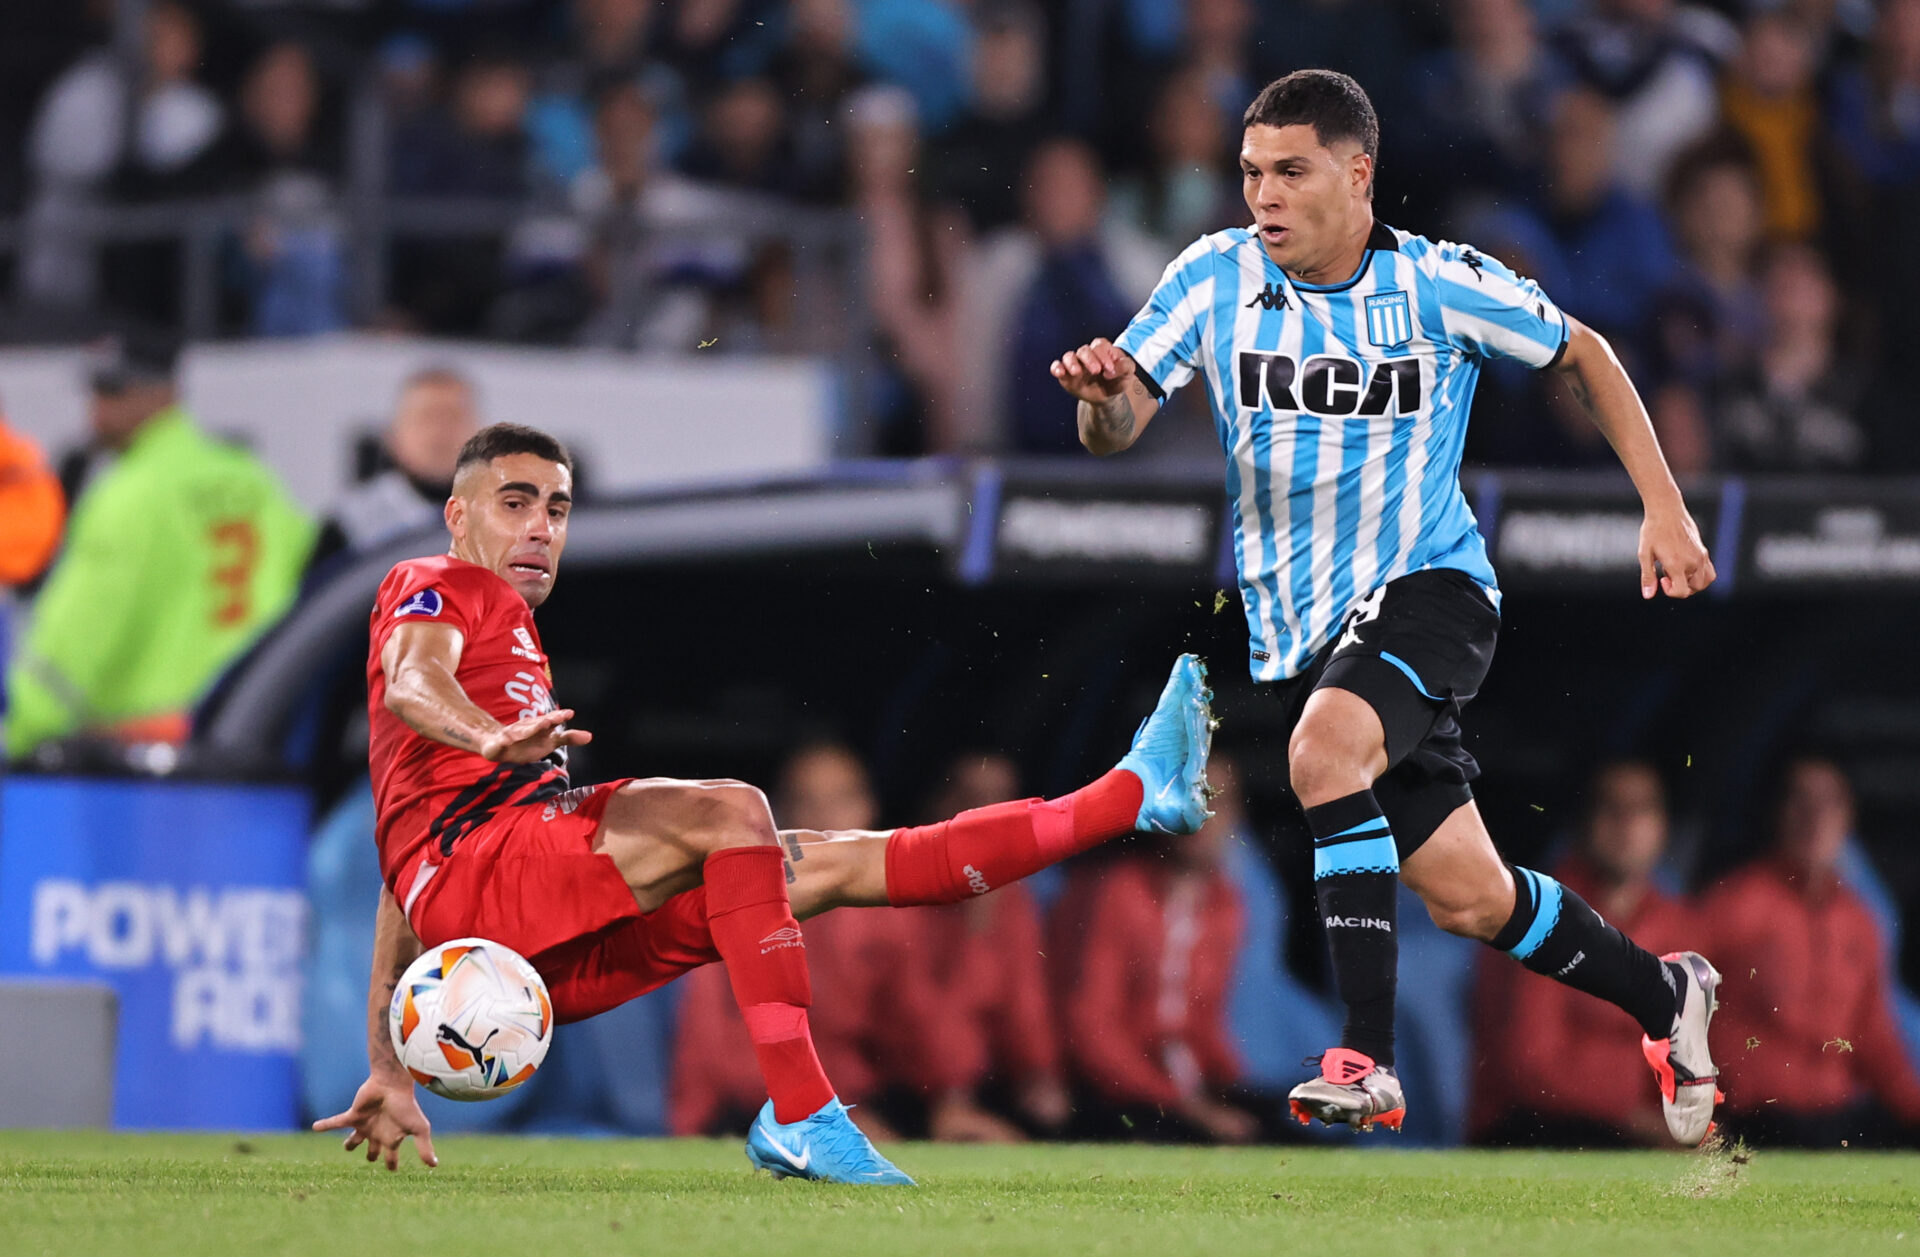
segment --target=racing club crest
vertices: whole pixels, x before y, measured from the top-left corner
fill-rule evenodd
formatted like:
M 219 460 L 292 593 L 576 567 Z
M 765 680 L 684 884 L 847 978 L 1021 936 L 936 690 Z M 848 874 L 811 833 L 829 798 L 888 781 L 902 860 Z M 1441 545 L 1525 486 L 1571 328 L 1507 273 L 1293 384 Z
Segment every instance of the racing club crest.
M 1412 332 L 1409 297 L 1405 291 L 1397 290 L 1364 298 L 1369 342 L 1378 348 L 1393 349 L 1406 345 L 1412 339 Z

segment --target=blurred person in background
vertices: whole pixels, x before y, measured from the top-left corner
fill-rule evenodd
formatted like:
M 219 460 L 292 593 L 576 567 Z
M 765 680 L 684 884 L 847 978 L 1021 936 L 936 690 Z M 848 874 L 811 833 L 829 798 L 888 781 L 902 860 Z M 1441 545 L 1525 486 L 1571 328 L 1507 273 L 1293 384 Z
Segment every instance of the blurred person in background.
M 1772 846 L 1757 861 L 1719 880 L 1703 895 L 1700 909 L 1729 976 L 1721 1015 L 1725 1026 L 1723 1073 L 1728 1130 L 1758 1142 L 1821 1147 L 1911 1139 L 1920 1125 L 1920 1080 L 1909 1061 L 1892 1012 L 1887 944 L 1865 902 L 1840 880 L 1839 867 L 1855 823 L 1853 788 L 1839 766 L 1822 756 L 1802 755 L 1791 758 L 1781 776 Z
M 704 110 L 699 134 L 680 167 L 690 178 L 754 194 L 764 207 L 778 213 L 780 198 L 796 198 L 809 191 L 802 184 L 786 130 L 786 106 L 773 83 L 761 77 L 737 79 L 719 88 Z
M 806 952 L 814 995 L 809 1015 L 815 1049 L 840 1101 L 857 1108 L 854 1121 L 875 1141 L 898 1138 L 878 1102 L 907 1083 L 920 1036 L 912 1022 L 912 967 L 906 956 L 916 945 L 910 912 L 881 910 L 827 913 L 805 923 Z M 678 1014 L 670 1088 L 670 1125 L 675 1134 L 730 1134 L 751 1123 L 767 1092 L 723 966 L 707 965 L 687 975 Z M 780 770 L 772 798 L 778 825 L 820 831 L 874 829 L 880 807 L 865 766 L 850 749 L 835 743 L 820 743 L 798 749 Z
M 1644 340 L 1656 297 L 1678 266 L 1671 237 L 1656 205 L 1620 182 L 1615 173 L 1619 141 L 1615 110 L 1598 92 L 1576 87 L 1555 98 L 1548 119 L 1543 186 L 1537 197 L 1538 211 L 1556 251 L 1542 260 L 1540 275 L 1555 274 L 1569 311 L 1630 350 Z
M 915 173 L 919 150 L 917 115 L 912 96 L 901 88 L 878 84 L 855 93 L 848 101 L 851 202 L 866 232 L 868 255 L 867 284 L 878 335 L 874 348 L 883 365 L 873 384 L 880 453 L 902 455 L 975 449 L 987 444 L 977 425 L 961 427 L 967 416 L 960 403 L 961 365 L 953 350 L 959 340 L 960 290 L 973 239 L 964 212 L 954 206 L 930 204 Z
M 1250 98 L 1272 67 L 1262 61 L 1264 42 L 1254 37 L 1260 14 L 1251 0 L 1189 0 L 1184 6 L 1184 26 L 1181 31 L 1183 63 L 1199 76 L 1209 97 L 1219 102 L 1236 102 Z M 1298 19 L 1307 16 L 1300 11 L 1302 6 L 1290 6 L 1285 17 Z
M 162 333 L 127 332 L 104 349 L 90 378 L 94 441 L 117 457 L 89 485 L 74 507 L 65 547 L 33 605 L 30 627 L 12 666 L 6 752 L 17 759 L 49 740 L 80 734 L 127 742 L 184 741 L 189 708 L 215 678 L 291 601 L 315 531 L 272 472 L 249 453 L 208 437 L 181 403 L 174 378 L 179 343 Z
M 1720 133 L 1687 150 L 1675 164 L 1666 199 L 1679 246 L 1679 265 L 1658 297 L 1651 351 L 1653 370 L 1658 380 L 1649 409 L 1675 472 L 1697 474 L 1711 469 L 1713 454 L 1709 409 L 1715 389 L 1753 366 L 1760 348 L 1765 317 L 1757 270 L 1764 229 L 1764 210 L 1756 169 L 1745 143 L 1729 133 Z
M 1715 83 L 1717 63 L 1732 53 L 1738 34 L 1726 19 L 1708 10 L 1670 0 L 1593 0 L 1552 33 L 1549 41 L 1566 74 L 1603 95 L 1616 110 L 1619 126 L 1613 173 L 1617 181 L 1640 196 L 1657 194 L 1682 150 L 1713 130 L 1719 114 Z
M 658 6 L 662 11 L 649 46 L 650 57 L 672 68 L 694 94 L 707 95 L 717 85 L 766 60 L 779 36 L 783 4 L 775 0 L 679 0 L 672 4 Z
M 327 512 L 309 562 L 310 571 L 343 552 L 357 557 L 407 532 L 436 525 L 449 498 L 460 448 L 481 427 L 475 385 L 460 370 L 445 366 L 430 366 L 412 373 L 402 385 L 380 446 L 388 466 L 346 492 Z
M 1078 449 L 1070 401 L 1061 397 L 1047 370 L 1059 345 L 1083 343 L 1103 329 L 1124 324 L 1152 286 L 1160 250 L 1138 230 L 1105 219 L 1105 180 L 1097 157 L 1083 141 L 1064 137 L 1047 140 L 1034 151 L 1024 179 L 1025 231 L 1000 244 L 1012 254 L 988 262 L 1012 303 L 1000 334 L 1005 344 L 1005 372 L 987 378 L 1002 390 L 1007 449 L 1023 453 L 1070 453 Z
M 1183 242 L 1237 222 L 1243 215 L 1231 169 L 1231 116 L 1207 90 L 1204 74 L 1192 69 L 1175 72 L 1163 83 L 1146 128 L 1150 159 L 1145 169 L 1113 180 L 1108 215 L 1120 223 L 1136 225 L 1154 237 L 1162 250 L 1177 250 Z
M 855 56 L 852 0 L 794 0 L 787 10 L 789 34 L 767 68 L 785 109 L 798 179 L 810 199 L 836 204 L 845 191 L 847 174 L 846 101 L 867 79 Z
M 1613 106 L 1597 92 L 1576 85 L 1555 95 L 1542 118 L 1544 160 L 1531 205 L 1484 208 L 1466 215 L 1461 230 L 1555 294 L 1569 312 L 1607 336 L 1630 370 L 1643 361 L 1657 296 L 1670 281 L 1678 264 L 1667 227 L 1655 205 L 1622 185 L 1615 176 L 1616 128 Z M 1467 437 L 1469 456 L 1502 465 L 1587 466 L 1611 463 L 1613 451 L 1560 380 L 1509 361 L 1486 364 Z
M 1011 226 L 1022 214 L 1021 182 L 1033 150 L 1051 130 L 1045 109 L 1047 56 L 1045 18 L 1035 6 L 1015 0 L 991 0 L 977 7 L 973 18 L 976 38 L 967 111 L 957 123 L 938 136 L 927 155 L 928 185 L 934 198 L 962 206 L 974 231 L 984 234 Z
M 1480 1143 L 1603 1147 L 1662 1144 L 1668 1136 L 1657 1097 L 1641 1085 L 1639 1058 L 1625 1013 L 1486 955 L 1479 966 L 1473 998 L 1474 1059 L 1471 1139 Z M 1687 906 L 1659 888 L 1654 879 L 1668 846 L 1669 816 L 1665 788 L 1656 770 L 1644 761 L 1628 760 L 1607 764 L 1591 780 L 1585 822 L 1576 847 L 1552 871 L 1643 947 L 1660 954 L 1686 945 Z
M 177 287 L 173 245 L 145 243 L 108 248 L 109 265 L 96 273 L 92 244 L 70 230 L 73 219 L 111 195 L 146 199 L 208 191 L 208 162 L 227 123 L 225 106 L 197 77 L 203 48 L 200 22 L 191 8 L 174 0 L 158 0 L 147 9 L 141 55 L 131 103 L 122 69 L 111 47 L 88 52 L 54 82 L 41 103 L 27 138 L 28 160 L 34 191 L 21 277 L 23 291 L 37 300 L 72 306 L 87 304 L 100 292 L 131 310 L 157 317 L 169 315 Z
M 58 480 L 34 441 L 9 427 L 4 410 L 0 408 L 0 719 L 6 715 L 8 700 L 5 673 L 11 655 L 12 591 L 37 579 L 49 564 L 59 543 L 65 519 L 65 498 Z
M 908 914 L 913 946 L 903 959 L 913 972 L 907 982 L 917 1049 L 909 1082 L 927 1098 L 928 1137 L 941 1141 L 1006 1142 L 1060 1131 L 1069 1117 L 1070 1099 L 1062 1078 L 1058 1029 L 1047 989 L 1045 949 L 1039 907 L 1026 887 L 1017 885 L 958 904 L 927 907 Z M 950 763 L 947 786 L 928 808 L 930 815 L 947 816 L 1021 796 L 1018 767 L 1004 754 L 971 752 L 959 755 Z
M 1760 273 L 1766 326 L 1756 361 L 1716 389 L 1714 428 L 1720 463 L 1726 470 L 1796 472 L 1859 470 L 1868 455 L 1868 436 L 1856 416 L 1871 387 L 1869 366 L 1841 359 L 1838 334 L 1839 292 L 1820 254 L 1805 245 L 1787 244 L 1770 251 Z
M 394 135 L 389 180 L 393 192 L 403 195 L 460 195 L 517 199 L 528 192 L 528 142 L 524 124 L 532 80 L 525 61 L 505 50 L 488 50 L 463 63 L 452 83 L 450 108 L 430 110 Z
M 310 52 L 300 43 L 288 41 L 272 45 L 255 60 L 242 83 L 239 120 L 225 145 L 222 160 L 234 191 L 254 198 L 255 212 L 243 246 L 244 284 L 250 330 L 258 336 L 312 335 L 347 326 L 344 244 L 336 196 L 342 165 L 338 127 L 322 123 L 322 83 Z
M 450 108 L 429 107 L 395 126 L 389 157 L 388 187 L 395 196 L 464 197 L 519 203 L 531 192 L 531 158 L 526 122 L 533 80 L 527 63 L 503 50 L 488 50 L 468 60 L 453 79 Z M 502 239 L 497 235 L 398 239 L 393 246 L 393 301 L 423 332 L 445 335 L 472 335 L 482 330 L 502 285 Z
M 595 102 L 595 166 L 576 180 L 569 197 L 580 232 L 579 253 L 568 282 L 577 285 L 574 339 L 584 344 L 683 352 L 696 347 L 712 327 L 714 291 L 740 281 L 753 258 L 748 242 L 729 234 L 702 232 L 690 240 L 673 229 L 710 227 L 714 222 L 738 218 L 749 198 L 745 193 L 688 179 L 662 161 L 659 110 L 647 91 L 630 79 L 619 79 L 606 86 Z
M 659 9 L 651 0 L 573 0 L 566 4 L 565 38 L 561 46 L 539 69 L 526 120 L 535 165 L 544 181 L 565 187 L 591 167 L 594 159 L 594 100 L 613 81 L 636 80 L 647 66 L 645 55 Z
M 1807 13 L 1784 6 L 1756 11 L 1748 20 L 1739 55 L 1730 63 L 1720 86 L 1721 112 L 1725 125 L 1744 140 L 1754 155 L 1763 200 L 1765 233 L 1771 240 L 1811 240 L 1823 224 L 1819 165 L 1820 103 L 1815 82 L 1824 51 L 1821 33 Z
M 1541 41 L 1533 9 L 1523 0 L 1460 0 L 1448 6 L 1450 45 L 1421 59 L 1411 81 L 1408 142 L 1402 149 L 1412 188 L 1427 213 L 1448 213 L 1462 195 L 1495 197 L 1522 189 L 1528 172 L 1539 166 L 1545 146 L 1542 125 L 1551 115 L 1555 70 Z
M 1875 464 L 1882 471 L 1920 471 L 1920 424 L 1914 424 L 1906 391 L 1898 383 L 1920 338 L 1920 311 L 1912 297 L 1920 285 L 1920 233 L 1912 228 L 1920 219 L 1920 0 L 1888 0 L 1881 5 L 1864 55 L 1833 73 L 1828 100 L 1827 143 L 1840 170 L 1831 187 L 1832 255 L 1844 292 L 1871 305 L 1871 323 L 1862 330 L 1883 372 L 1881 392 L 1875 397 Z
M 1049 954 L 1068 1063 L 1077 1085 L 1075 1131 L 1083 1136 L 1230 1143 L 1250 1142 L 1262 1132 L 1259 1118 L 1228 1097 L 1243 1073 L 1227 1020 L 1228 993 L 1242 932 L 1243 908 L 1221 862 L 1229 829 L 1216 817 L 1194 835 L 1156 840 L 1140 839 L 1115 855 L 1069 870 L 1069 887 L 1051 918 Z

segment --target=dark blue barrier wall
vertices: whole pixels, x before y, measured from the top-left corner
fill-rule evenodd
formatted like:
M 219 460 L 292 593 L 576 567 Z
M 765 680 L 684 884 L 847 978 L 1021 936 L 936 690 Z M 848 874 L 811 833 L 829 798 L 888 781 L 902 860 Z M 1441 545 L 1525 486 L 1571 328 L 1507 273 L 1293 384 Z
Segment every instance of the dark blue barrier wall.
M 0 973 L 100 979 L 119 991 L 120 1013 L 114 1124 L 124 1128 L 285 1129 L 297 1120 L 301 961 L 307 915 L 303 887 L 308 801 L 296 787 L 15 776 L 0 783 Z

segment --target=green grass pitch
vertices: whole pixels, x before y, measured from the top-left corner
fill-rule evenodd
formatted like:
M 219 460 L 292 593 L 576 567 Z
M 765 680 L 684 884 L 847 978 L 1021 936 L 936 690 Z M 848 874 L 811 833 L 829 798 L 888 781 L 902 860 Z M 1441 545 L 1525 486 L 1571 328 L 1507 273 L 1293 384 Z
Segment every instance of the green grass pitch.
M 445 1138 L 437 1172 L 411 1162 L 395 1175 L 343 1153 L 332 1137 L 63 1134 L 0 1132 L 0 1254 L 155 1254 L 528 1253 L 556 1257 L 627 1253 L 679 1257 L 741 1253 L 903 1257 L 908 1254 L 1315 1254 L 1558 1257 L 1572 1255 L 1920 1254 L 1920 1157 L 1894 1154 L 1758 1152 L 1741 1164 L 1727 1154 L 1417 1152 L 1380 1147 L 1199 1150 L 1114 1146 L 969 1147 L 909 1145 L 888 1149 L 922 1182 L 918 1189 L 854 1188 L 776 1181 L 749 1173 L 738 1142 Z

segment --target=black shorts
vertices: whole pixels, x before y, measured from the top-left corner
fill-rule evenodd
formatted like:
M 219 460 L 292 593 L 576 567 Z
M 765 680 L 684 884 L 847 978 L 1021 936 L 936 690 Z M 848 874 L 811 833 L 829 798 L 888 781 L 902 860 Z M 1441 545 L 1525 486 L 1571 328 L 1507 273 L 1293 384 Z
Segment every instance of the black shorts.
M 1473 797 L 1468 784 L 1479 775 L 1479 765 L 1462 744 L 1461 709 L 1476 695 L 1491 665 L 1500 617 L 1482 586 L 1462 571 L 1433 568 L 1397 578 L 1354 607 L 1337 633 L 1299 676 L 1271 684 L 1272 693 L 1286 706 L 1285 725 L 1289 738 L 1312 692 L 1326 686 L 1356 693 L 1378 713 L 1385 735 L 1388 770 L 1375 784 L 1375 795 L 1392 827 L 1403 862 L 1454 811 Z

